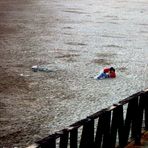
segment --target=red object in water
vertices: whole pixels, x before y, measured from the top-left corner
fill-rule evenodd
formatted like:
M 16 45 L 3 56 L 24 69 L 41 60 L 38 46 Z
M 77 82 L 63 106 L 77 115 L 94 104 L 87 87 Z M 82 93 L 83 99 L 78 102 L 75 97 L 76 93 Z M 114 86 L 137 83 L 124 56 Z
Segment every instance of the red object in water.
M 110 68 L 104 68 L 103 71 L 104 73 L 108 73 L 110 79 L 111 78 L 115 78 L 116 76 L 116 75 L 115 71 L 110 71 Z
M 104 68 L 103 72 L 105 73 L 109 73 L 110 69 L 111 68 Z
M 109 74 L 110 79 L 111 78 L 115 78 L 116 77 L 116 73 L 114 72 L 110 73 Z

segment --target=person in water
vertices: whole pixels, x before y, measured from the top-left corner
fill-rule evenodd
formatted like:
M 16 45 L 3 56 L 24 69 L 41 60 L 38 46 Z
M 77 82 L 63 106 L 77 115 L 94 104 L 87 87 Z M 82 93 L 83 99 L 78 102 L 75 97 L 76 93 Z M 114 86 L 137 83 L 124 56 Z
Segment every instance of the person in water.
M 115 69 L 112 67 L 108 68 L 104 68 L 102 73 L 96 76 L 95 79 L 100 79 L 111 78 L 115 78 L 116 76 Z

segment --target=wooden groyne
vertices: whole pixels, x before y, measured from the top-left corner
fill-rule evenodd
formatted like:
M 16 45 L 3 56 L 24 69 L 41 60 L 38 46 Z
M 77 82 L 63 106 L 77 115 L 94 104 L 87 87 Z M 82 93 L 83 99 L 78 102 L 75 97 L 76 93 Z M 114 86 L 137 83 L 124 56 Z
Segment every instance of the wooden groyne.
M 93 148 L 114 148 L 116 147 L 123 148 L 128 145 L 129 141 L 134 141 L 135 146 L 136 145 L 140 145 L 141 143 L 141 139 L 142 133 L 148 131 L 148 90 L 144 90 L 137 93 L 109 107 L 97 112 L 90 116 L 71 125 L 65 129 L 59 131 L 54 134 L 50 135 L 47 137 L 38 141 L 33 145 L 28 148 L 39 148 Z

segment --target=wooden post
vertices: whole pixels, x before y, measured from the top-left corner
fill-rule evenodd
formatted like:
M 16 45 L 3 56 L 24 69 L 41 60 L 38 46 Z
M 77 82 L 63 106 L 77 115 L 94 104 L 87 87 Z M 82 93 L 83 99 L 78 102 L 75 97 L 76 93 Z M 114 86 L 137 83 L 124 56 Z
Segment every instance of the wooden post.
M 68 140 L 69 132 L 67 130 L 63 130 L 63 133 L 60 137 L 60 148 L 67 148 L 68 144 Z
M 89 119 L 85 122 L 87 123 L 84 123 L 82 134 L 80 144 L 80 148 L 93 148 L 94 142 L 94 120 L 92 119 L 87 118 Z
M 78 129 L 76 127 L 74 130 L 73 128 L 70 132 L 70 148 L 78 148 L 78 142 L 77 144 L 78 138 Z
M 109 148 L 110 146 L 110 125 L 111 115 L 111 111 L 108 112 L 107 110 L 106 112 L 102 114 L 99 118 L 97 129 L 96 134 L 94 146 L 94 148 L 101 148 L 99 147 L 107 148 L 107 147 Z
M 123 137 L 124 141 L 124 146 L 127 145 L 128 141 L 128 139 L 130 131 L 132 120 L 132 116 L 134 112 L 133 113 L 134 109 L 134 99 L 133 99 L 129 101 L 127 110 L 125 122 L 124 127 L 124 134 L 123 132 L 124 139 Z
M 113 114 L 111 128 L 111 144 L 110 148 L 114 148 L 116 144 L 117 134 L 117 130 L 119 134 L 119 144 L 120 148 L 123 148 L 124 147 L 124 143 L 123 130 L 124 132 L 123 126 L 124 122 L 123 124 L 123 107 L 124 106 L 120 105 L 118 106 L 113 110 Z
M 51 136 L 45 138 L 40 141 L 36 142 L 37 143 L 39 148 L 50 148 L 48 147 L 52 148 L 56 148 L 56 140 L 55 135 L 51 135 Z
M 144 106 L 144 102 L 145 104 L 144 100 L 143 95 L 142 93 L 139 97 L 139 102 L 138 100 L 139 104 L 138 102 L 138 108 L 136 112 L 135 113 L 136 126 L 135 127 L 135 134 L 133 136 L 135 140 L 135 145 L 140 145 L 141 143 L 140 142 L 141 138 L 141 134 L 142 128 L 141 130 L 142 126 L 143 116 Z M 138 120 L 137 118 L 138 116 Z
M 144 97 L 143 95 L 144 102 L 145 108 L 144 106 L 145 110 L 145 130 L 147 130 L 148 132 L 148 88 L 145 92 Z
M 140 120 L 142 120 L 140 116 L 140 113 L 139 102 L 141 102 L 141 98 L 138 97 L 140 96 L 136 96 L 131 102 L 132 102 L 131 117 L 132 122 L 130 123 L 132 123 L 131 126 L 132 126 L 131 129 L 131 137 L 136 141 L 134 142 L 138 145 L 140 145 L 141 129 L 140 124 Z M 137 118 L 138 116 L 138 120 Z M 139 130 L 140 132 L 138 132 Z

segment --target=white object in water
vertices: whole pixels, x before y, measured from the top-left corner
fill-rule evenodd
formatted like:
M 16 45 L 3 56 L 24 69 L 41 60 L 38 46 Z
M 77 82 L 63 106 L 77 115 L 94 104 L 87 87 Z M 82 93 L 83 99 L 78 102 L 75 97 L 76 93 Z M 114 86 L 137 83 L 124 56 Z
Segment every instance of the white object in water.
M 39 66 L 36 65 L 32 66 L 32 70 L 35 72 L 39 71 L 46 72 L 53 72 L 53 70 L 49 70 L 49 69 L 43 66 Z
M 37 65 L 33 65 L 35 66 L 32 66 L 32 70 L 35 72 L 39 71 L 38 70 L 38 66 Z

